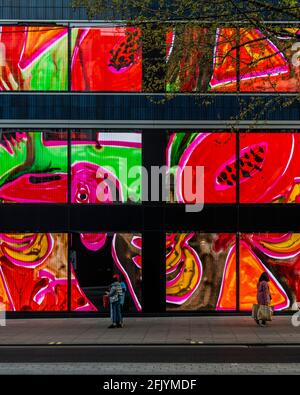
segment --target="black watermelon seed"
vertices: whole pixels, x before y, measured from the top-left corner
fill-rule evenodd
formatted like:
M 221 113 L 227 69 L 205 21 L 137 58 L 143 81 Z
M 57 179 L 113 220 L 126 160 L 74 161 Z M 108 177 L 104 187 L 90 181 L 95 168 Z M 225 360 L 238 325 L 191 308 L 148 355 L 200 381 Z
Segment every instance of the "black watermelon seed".
M 232 168 L 231 167 L 227 165 L 226 168 L 229 172 L 232 172 Z
M 259 155 L 255 155 L 254 160 L 257 162 L 261 163 L 263 161 L 263 157 L 262 159 Z
M 223 181 L 223 179 L 219 176 L 218 175 L 217 181 L 220 183 L 224 182 Z
M 222 179 L 226 180 L 227 178 L 227 174 L 225 172 L 221 172 L 220 177 L 221 175 Z
M 246 154 L 245 152 L 244 157 L 247 159 L 251 158 L 250 157 L 247 152 Z
M 263 147 L 260 146 L 259 148 L 259 152 L 263 153 L 264 151 Z
M 248 161 L 246 162 L 249 167 L 253 167 L 253 166 L 252 162 Z
M 243 177 L 248 178 L 250 177 L 250 173 L 248 171 L 242 170 L 241 169 L 242 175 Z
M 232 174 L 231 177 L 235 182 L 237 178 L 235 174 Z
M 227 184 L 231 186 L 234 184 L 229 180 L 227 180 Z
M 239 161 L 242 167 L 243 165 L 244 167 L 244 162 L 241 158 L 240 161 Z

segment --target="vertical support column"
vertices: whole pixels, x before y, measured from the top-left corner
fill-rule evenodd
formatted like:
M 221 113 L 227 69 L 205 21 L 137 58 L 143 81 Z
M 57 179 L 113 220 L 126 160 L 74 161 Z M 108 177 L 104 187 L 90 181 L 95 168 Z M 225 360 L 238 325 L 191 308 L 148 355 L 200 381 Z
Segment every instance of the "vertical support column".
M 236 308 L 238 312 L 240 309 L 240 249 L 239 251 L 240 232 L 239 213 L 240 207 L 240 132 L 239 130 L 235 132 L 236 134 L 236 161 L 237 165 L 236 186 L 236 238 Z
M 165 256 L 165 203 L 162 199 L 161 193 L 158 201 L 150 201 L 150 196 L 144 196 L 143 207 L 143 246 L 142 251 L 143 273 L 142 272 L 143 280 L 142 290 L 143 300 L 143 313 L 159 313 L 165 311 L 166 289 Z M 142 138 L 143 146 L 143 168 L 147 171 L 148 177 L 143 177 L 143 190 L 147 189 L 149 194 L 151 194 L 151 170 L 152 166 L 165 166 L 166 132 L 162 130 L 144 130 Z
M 240 92 L 240 29 L 238 26 L 237 30 L 236 41 L 236 73 L 237 87 L 237 91 Z
M 72 91 L 71 90 L 71 82 L 72 82 L 71 78 L 71 74 L 72 68 L 71 69 L 72 59 L 72 47 L 71 49 L 72 41 L 72 29 L 70 26 L 70 24 L 68 24 L 68 55 L 67 53 L 68 59 L 68 92 Z
M 240 311 L 240 269 L 239 271 L 240 265 L 239 266 L 240 259 L 240 251 L 239 246 L 240 234 L 238 231 L 236 234 L 236 310 L 239 311 Z
M 71 309 L 71 243 L 72 243 L 70 230 L 71 230 L 70 222 L 71 218 L 70 219 L 71 211 L 71 129 L 70 131 L 69 129 L 65 131 L 67 135 L 67 168 L 68 174 L 67 178 L 68 182 L 67 196 L 68 210 L 67 218 L 68 224 L 67 223 L 68 235 L 68 255 L 67 253 L 68 259 L 68 310 L 70 313 Z

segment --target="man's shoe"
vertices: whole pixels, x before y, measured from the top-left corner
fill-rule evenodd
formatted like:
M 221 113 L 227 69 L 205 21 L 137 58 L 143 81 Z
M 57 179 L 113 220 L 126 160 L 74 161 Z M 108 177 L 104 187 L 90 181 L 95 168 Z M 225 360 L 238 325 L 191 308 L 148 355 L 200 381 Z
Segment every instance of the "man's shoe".
M 117 324 L 117 328 L 123 328 L 123 324 L 121 323 L 119 324 Z
M 110 329 L 118 327 L 114 324 L 110 325 L 108 328 Z

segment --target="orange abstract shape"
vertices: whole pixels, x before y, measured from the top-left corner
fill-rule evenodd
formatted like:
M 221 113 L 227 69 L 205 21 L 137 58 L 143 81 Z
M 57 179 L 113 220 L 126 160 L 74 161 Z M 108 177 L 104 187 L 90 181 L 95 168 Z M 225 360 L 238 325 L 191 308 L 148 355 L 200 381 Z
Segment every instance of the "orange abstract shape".
M 212 77 L 210 83 L 212 89 L 216 90 L 236 91 L 237 71 L 236 64 L 237 56 L 236 45 L 237 29 L 233 28 L 221 28 L 217 29 L 216 38 L 216 45 L 214 59 L 214 67 Z
M 228 254 L 225 264 L 220 292 L 216 308 L 216 310 L 232 310 L 236 305 L 236 247 L 234 244 L 231 248 Z
M 19 62 L 21 69 L 28 67 L 31 63 L 36 60 L 52 45 L 67 34 L 69 32 L 66 28 L 51 26 L 52 27 L 42 26 L 36 26 L 32 27 L 26 28 L 25 33 L 26 36 L 23 49 L 22 56 Z
M 217 30 L 215 51 L 214 58 L 214 68 L 210 84 L 212 90 L 223 91 L 235 91 L 237 88 L 237 74 L 239 74 L 240 86 L 240 91 L 269 91 L 294 92 L 299 90 L 299 67 L 295 67 L 289 62 L 289 58 L 292 54 L 290 48 L 286 48 L 284 53 L 258 29 L 252 28 L 249 29 L 245 28 L 238 29 L 230 28 L 222 28 Z M 297 29 L 290 29 L 290 33 L 295 34 L 299 34 Z M 239 54 L 236 52 L 239 47 Z
M 241 81 L 251 78 L 276 76 L 277 75 L 287 73 L 289 72 L 289 67 L 286 59 L 276 46 L 269 40 L 257 29 L 244 29 L 240 29 L 240 69 Z
M 273 275 L 254 253 L 251 250 L 246 243 L 241 239 L 239 248 L 240 262 L 240 310 L 252 310 L 252 305 L 257 303 L 257 282 L 260 276 L 263 272 L 267 272 L 270 279 L 269 286 L 272 299 L 271 303 L 275 310 L 281 310 L 289 307 L 290 302 L 283 288 Z

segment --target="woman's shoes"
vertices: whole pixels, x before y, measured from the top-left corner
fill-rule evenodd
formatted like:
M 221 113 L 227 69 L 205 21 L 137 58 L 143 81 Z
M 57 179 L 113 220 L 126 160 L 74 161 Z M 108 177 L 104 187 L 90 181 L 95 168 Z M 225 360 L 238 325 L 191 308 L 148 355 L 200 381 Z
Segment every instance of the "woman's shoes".
M 124 327 L 123 323 L 118 323 L 120 324 L 112 324 L 108 327 L 109 329 L 116 328 L 123 328 Z
M 262 327 L 266 327 L 266 321 L 262 320 L 259 320 L 259 325 Z

